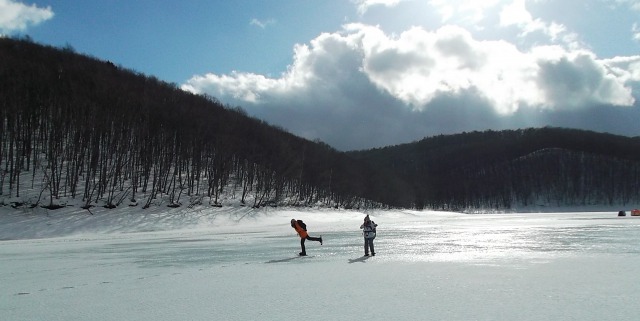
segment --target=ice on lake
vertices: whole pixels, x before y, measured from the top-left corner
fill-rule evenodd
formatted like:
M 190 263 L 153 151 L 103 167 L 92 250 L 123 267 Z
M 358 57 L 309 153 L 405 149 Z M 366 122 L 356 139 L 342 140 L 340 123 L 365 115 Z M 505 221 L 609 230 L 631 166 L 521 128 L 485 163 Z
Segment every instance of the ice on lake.
M 271 210 L 267 213 L 252 213 L 250 218 L 236 216 L 207 221 L 203 216 L 190 219 L 187 226 L 164 220 L 150 226 L 130 217 L 125 221 L 107 216 L 65 218 L 11 214 L 0 217 L 0 314 L 3 320 L 351 320 L 359 319 L 378 320 L 636 320 L 640 312 L 637 297 L 640 293 L 636 268 L 640 265 L 640 217 L 617 217 L 615 212 L 580 213 L 468 215 L 451 213 L 407 211 L 382 211 L 369 213 L 378 226 L 375 257 L 363 257 L 362 235 L 359 226 L 365 214 L 361 212 Z M 288 223 L 291 218 L 304 219 L 312 236 L 323 236 L 324 246 L 307 240 L 307 257 L 298 257 L 299 239 Z

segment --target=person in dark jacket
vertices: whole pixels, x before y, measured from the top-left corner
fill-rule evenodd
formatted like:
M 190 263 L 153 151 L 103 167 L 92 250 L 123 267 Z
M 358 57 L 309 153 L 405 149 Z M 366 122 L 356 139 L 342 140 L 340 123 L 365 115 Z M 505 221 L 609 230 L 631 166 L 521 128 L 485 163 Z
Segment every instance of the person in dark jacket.
M 306 256 L 305 241 L 305 240 L 318 241 L 322 246 L 323 242 L 322 237 L 313 237 L 309 236 L 306 230 L 306 226 L 302 221 L 294 219 L 291 219 L 291 227 L 293 227 L 301 238 L 301 249 L 302 251 L 298 254 L 301 256 Z
M 365 256 L 369 256 L 369 251 L 371 254 L 371 256 L 375 256 L 374 246 L 373 241 L 376 236 L 376 230 L 377 224 L 369 218 L 368 214 L 364 219 L 364 223 L 360 227 L 360 229 L 363 229 L 364 241 L 364 246 Z

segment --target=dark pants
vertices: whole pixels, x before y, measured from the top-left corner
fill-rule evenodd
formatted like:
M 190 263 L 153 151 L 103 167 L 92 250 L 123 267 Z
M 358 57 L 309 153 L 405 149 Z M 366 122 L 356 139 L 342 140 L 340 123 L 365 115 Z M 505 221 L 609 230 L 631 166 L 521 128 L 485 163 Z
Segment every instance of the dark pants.
M 364 247 L 365 255 L 367 255 L 369 254 L 369 250 L 372 255 L 375 255 L 374 246 L 373 242 L 374 238 L 365 238 L 364 241 Z
M 320 242 L 322 238 L 314 237 L 307 236 L 306 238 L 301 238 L 301 250 L 302 250 L 301 254 L 305 255 L 306 254 L 305 245 L 305 240 L 307 239 L 312 241 L 316 241 Z

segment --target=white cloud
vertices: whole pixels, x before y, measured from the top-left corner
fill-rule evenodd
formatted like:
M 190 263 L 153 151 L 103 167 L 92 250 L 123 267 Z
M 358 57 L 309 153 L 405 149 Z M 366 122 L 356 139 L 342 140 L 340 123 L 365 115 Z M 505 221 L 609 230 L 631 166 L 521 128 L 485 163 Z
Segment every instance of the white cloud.
M 420 28 L 414 28 L 405 32 L 395 39 L 389 38 L 377 31 L 364 31 L 374 27 L 365 27 L 360 31 L 365 33 L 362 49 L 364 53 L 363 67 L 372 82 L 396 98 L 419 110 L 429 108 L 429 103 L 437 96 L 472 90 L 490 102 L 499 114 L 510 114 L 525 106 L 555 109 L 589 103 L 598 103 L 629 106 L 634 101 L 624 82 L 608 72 L 601 61 L 597 61 L 594 55 L 580 51 L 573 52 L 557 47 L 538 47 L 529 52 L 520 51 L 512 44 L 502 41 L 475 41 L 469 32 L 459 27 L 446 26 L 434 32 L 426 31 Z M 558 73 L 573 71 L 575 77 L 552 77 Z M 557 92 L 559 88 L 564 88 L 570 99 Z M 586 83 L 580 76 L 589 77 Z
M 611 73 L 626 83 L 640 83 L 640 55 L 635 56 L 627 57 L 616 57 L 611 59 L 603 60 L 604 65 L 609 69 Z
M 575 51 L 562 54 L 539 61 L 540 70 L 538 80 L 540 87 L 544 89 L 547 101 L 566 108 L 578 108 L 598 104 L 603 104 L 621 106 L 632 106 L 635 102 L 632 93 L 631 88 L 625 85 L 630 78 L 622 77 L 618 74 L 611 71 L 606 61 L 598 61 L 593 53 L 582 51 Z
M 457 26 L 445 26 L 431 32 L 416 26 L 398 35 L 389 35 L 376 26 L 349 23 L 339 32 L 322 34 L 307 44 L 295 46 L 292 65 L 279 77 L 271 78 L 256 74 L 234 72 L 228 75 L 209 74 L 192 78 L 181 88 L 198 93 L 209 93 L 224 102 L 241 105 L 270 122 L 281 125 L 306 138 L 320 138 L 332 144 L 346 144 L 345 136 L 370 139 L 374 130 L 383 139 L 409 131 L 416 136 L 427 122 L 436 129 L 456 121 L 456 127 L 465 122 L 464 117 L 474 117 L 471 125 L 484 121 L 490 126 L 499 127 L 502 118 L 513 117 L 534 111 L 555 112 L 585 110 L 592 106 L 632 106 L 635 102 L 632 87 L 638 85 L 640 70 L 638 58 L 621 57 L 614 60 L 599 60 L 592 52 L 555 45 L 536 46 L 529 50 L 522 50 L 507 41 L 479 41 L 467 30 Z
M 564 25 L 554 22 L 547 22 L 539 18 L 534 19 L 530 12 L 526 9 L 526 0 L 515 0 L 503 7 L 500 13 L 500 25 L 505 27 L 510 26 L 516 26 L 521 30 L 520 37 L 524 37 L 535 32 L 540 32 L 548 36 L 551 41 L 556 42 L 558 40 L 571 48 L 576 49 L 581 47 L 578 35 L 574 33 L 568 32 Z
M 223 75 L 219 76 L 214 74 L 208 74 L 204 76 L 194 76 L 189 82 L 183 86 L 183 89 L 194 92 L 205 92 L 211 95 L 219 97 L 231 97 L 245 102 L 254 103 L 259 101 L 261 92 L 268 92 L 273 90 L 278 86 L 279 80 L 270 79 L 260 75 L 249 73 L 244 73 L 232 72 L 231 75 Z
M 477 89 L 495 102 L 496 111 L 507 113 L 517 108 L 518 102 L 521 98 L 514 96 L 513 86 L 520 86 L 519 91 L 522 95 L 532 94 L 531 82 L 527 83 L 521 75 L 526 75 L 526 65 L 521 64 L 522 59 L 515 55 L 522 55 L 512 46 L 503 42 L 475 42 L 466 30 L 452 26 L 446 26 L 434 32 L 430 32 L 420 28 L 414 28 L 402 33 L 396 40 L 376 31 L 365 31 L 366 27 L 362 30 L 367 36 L 363 42 L 364 60 L 364 69 L 373 83 L 396 98 L 418 110 L 428 108 L 428 104 L 439 95 L 457 94 L 464 90 Z
M 43 8 L 39 8 L 35 5 L 28 6 L 22 3 L 11 0 L 0 0 L 0 33 L 11 33 L 17 31 L 23 31 L 30 25 L 37 25 L 44 21 L 51 19 L 54 15 L 51 7 Z
M 391 7 L 395 6 L 401 2 L 407 0 L 351 0 L 357 7 L 359 13 L 362 14 L 366 13 L 366 12 L 370 7 L 377 6 L 382 6 Z
M 196 92 L 206 92 L 215 96 L 228 97 L 251 103 L 264 102 L 263 98 L 290 94 L 294 92 L 336 86 L 347 86 L 356 73 L 364 75 L 370 83 L 415 110 L 425 110 L 432 100 L 441 95 L 449 95 L 472 90 L 491 103 L 497 113 L 510 114 L 523 107 L 558 108 L 594 103 L 629 106 L 634 103 L 630 90 L 624 83 L 630 78 L 620 78 L 620 74 L 611 72 L 606 62 L 598 60 L 593 53 L 585 51 L 572 51 L 556 46 L 539 46 L 530 51 L 520 51 L 515 45 L 502 41 L 477 41 L 465 28 L 446 26 L 432 32 L 416 27 L 406 31 L 396 37 L 389 36 L 377 27 L 351 23 L 340 33 L 325 33 L 311 41 L 310 45 L 296 45 L 294 63 L 280 78 L 270 78 L 260 75 L 234 72 L 229 75 L 209 74 L 192 78 L 184 85 L 185 89 Z
M 250 25 L 253 25 L 258 27 L 264 29 L 270 25 L 272 25 L 276 23 L 276 20 L 272 19 L 267 19 L 269 20 L 263 21 L 255 18 L 250 21 Z
M 607 1 L 612 1 L 616 4 L 619 5 L 623 5 L 628 6 L 633 10 L 640 11 L 640 0 L 609 0 Z
M 564 25 L 556 22 L 549 22 L 539 18 L 533 17 L 527 8 L 527 3 L 538 2 L 540 0 L 489 0 L 485 1 L 467 0 L 430 0 L 429 3 L 439 14 L 443 23 L 460 25 L 472 30 L 483 30 L 498 26 L 503 28 L 514 27 L 520 31 L 519 37 L 523 38 L 537 34 L 544 34 L 551 42 L 561 43 L 571 48 L 576 49 L 582 47 L 577 34 L 568 31 Z
M 517 0 L 512 3 L 504 7 L 500 15 L 500 19 L 501 25 L 505 26 L 516 25 L 525 25 L 533 23 L 533 18 L 526 8 L 524 0 Z
M 637 24 L 639 23 L 634 23 L 632 26 L 632 30 L 631 30 L 633 35 L 633 39 L 636 41 L 640 42 L 640 25 Z
M 487 11 L 491 10 L 503 3 L 504 3 L 504 0 L 487 0 L 483 1 L 471 0 L 430 0 L 429 4 L 437 10 L 441 17 L 443 23 L 450 23 L 455 19 L 470 25 L 474 25 L 479 23 L 485 19 L 487 15 Z

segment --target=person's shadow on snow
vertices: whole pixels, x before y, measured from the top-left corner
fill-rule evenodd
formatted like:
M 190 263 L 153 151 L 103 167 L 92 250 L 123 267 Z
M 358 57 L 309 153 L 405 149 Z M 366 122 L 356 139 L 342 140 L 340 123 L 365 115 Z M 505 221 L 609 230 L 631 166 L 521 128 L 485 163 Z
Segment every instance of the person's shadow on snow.
M 358 262 L 365 263 L 367 262 L 364 262 L 370 258 L 369 256 L 364 256 L 354 259 L 349 259 L 349 264 Z
M 283 259 L 273 260 L 266 261 L 265 263 L 269 264 L 272 263 L 281 263 L 288 262 L 294 260 L 304 258 L 309 256 L 298 256 L 296 257 L 292 257 Z

